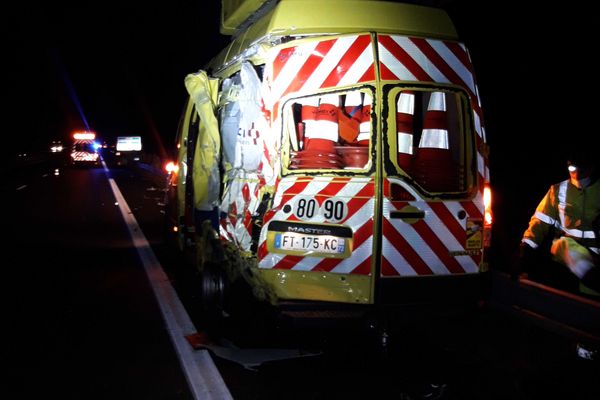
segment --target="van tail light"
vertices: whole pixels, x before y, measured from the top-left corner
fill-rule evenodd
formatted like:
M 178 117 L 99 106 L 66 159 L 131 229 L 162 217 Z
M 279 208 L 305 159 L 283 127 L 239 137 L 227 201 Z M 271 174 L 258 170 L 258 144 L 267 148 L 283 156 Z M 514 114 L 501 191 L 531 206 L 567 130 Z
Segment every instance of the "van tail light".
M 483 236 L 484 248 L 489 248 L 491 245 L 491 234 L 493 221 L 492 202 L 492 192 L 489 184 L 485 184 L 483 193 L 484 211 L 484 219 Z

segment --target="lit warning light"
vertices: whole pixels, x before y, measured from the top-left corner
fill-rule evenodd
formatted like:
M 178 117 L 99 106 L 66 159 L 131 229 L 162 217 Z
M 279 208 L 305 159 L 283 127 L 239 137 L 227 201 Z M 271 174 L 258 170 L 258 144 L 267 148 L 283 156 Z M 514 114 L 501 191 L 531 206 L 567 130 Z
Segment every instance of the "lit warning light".
M 114 203 L 115 206 L 119 206 L 119 203 L 117 202 Z
M 170 174 L 171 173 L 175 173 L 177 172 L 179 168 L 178 165 L 171 161 L 172 162 L 168 162 L 165 166 L 165 170 Z
M 492 204 L 492 194 L 491 189 L 487 184 L 484 188 L 483 201 L 484 199 L 484 219 L 485 225 L 491 225 L 493 221 Z
M 177 226 L 173 226 L 173 232 L 178 232 L 178 230 L 179 230 Z
M 96 136 L 95 133 L 91 132 L 76 132 L 73 134 L 73 138 L 76 140 L 94 140 Z
M 60 172 L 59 173 L 59 169 L 55 169 L 54 171 L 54 175 L 57 176 L 59 176 Z

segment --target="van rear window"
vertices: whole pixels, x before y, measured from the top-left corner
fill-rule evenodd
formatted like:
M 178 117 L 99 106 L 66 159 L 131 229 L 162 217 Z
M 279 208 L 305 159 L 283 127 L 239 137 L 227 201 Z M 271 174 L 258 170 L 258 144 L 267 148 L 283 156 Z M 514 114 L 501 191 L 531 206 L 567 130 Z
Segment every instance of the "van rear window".
M 396 88 L 389 91 L 388 102 L 389 111 L 388 118 L 387 142 L 389 149 L 389 159 L 396 170 L 395 174 L 410 176 L 425 192 L 463 192 L 468 190 L 474 179 L 469 164 L 473 151 L 472 140 L 467 133 L 465 115 L 469 114 L 465 95 L 458 91 L 434 89 L 416 89 Z
M 372 97 L 368 91 L 354 90 L 345 92 L 327 93 L 295 99 L 286 103 L 283 114 L 284 124 L 284 140 L 289 141 L 289 154 L 287 168 L 291 170 L 324 169 L 347 170 L 365 170 L 371 167 L 372 115 L 371 109 Z

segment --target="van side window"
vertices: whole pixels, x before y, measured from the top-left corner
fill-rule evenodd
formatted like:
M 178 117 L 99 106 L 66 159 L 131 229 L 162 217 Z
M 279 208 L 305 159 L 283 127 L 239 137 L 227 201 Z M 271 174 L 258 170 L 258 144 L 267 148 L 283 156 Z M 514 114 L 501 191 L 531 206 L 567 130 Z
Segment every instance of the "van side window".
M 288 170 L 328 169 L 361 170 L 369 168 L 371 164 L 370 151 L 372 136 L 371 109 L 372 97 L 369 91 L 353 90 L 347 92 L 325 93 L 317 95 L 295 99 L 287 102 L 283 109 L 284 141 L 288 141 L 289 153 L 289 159 L 287 165 Z
M 436 89 L 424 90 L 411 88 L 390 92 L 389 105 L 391 111 L 389 115 L 390 158 L 402 172 L 410 177 L 427 192 L 465 192 L 473 178 L 468 176 L 469 170 L 467 166 L 470 159 L 468 155 L 473 153 L 473 147 L 466 128 L 465 114 L 467 116 L 466 97 L 462 92 Z

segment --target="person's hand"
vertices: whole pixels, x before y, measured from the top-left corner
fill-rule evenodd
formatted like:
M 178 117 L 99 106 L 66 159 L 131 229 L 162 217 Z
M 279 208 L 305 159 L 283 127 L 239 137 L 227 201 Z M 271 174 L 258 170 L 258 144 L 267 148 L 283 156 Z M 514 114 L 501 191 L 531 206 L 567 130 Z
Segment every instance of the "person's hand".
M 511 279 L 516 280 L 520 278 L 527 278 L 527 275 L 529 268 L 535 257 L 535 250 L 531 247 L 524 243 L 520 243 L 517 259 L 515 265 L 513 265 L 511 272 Z

